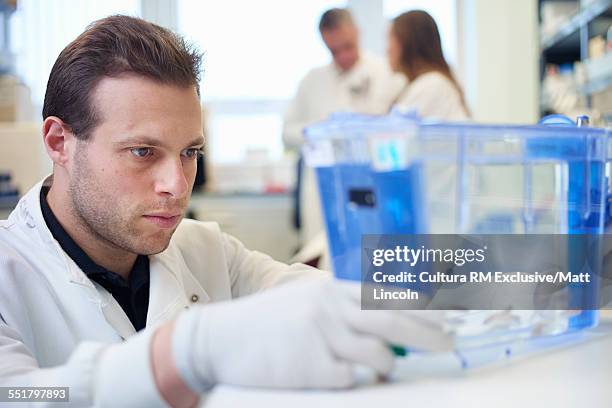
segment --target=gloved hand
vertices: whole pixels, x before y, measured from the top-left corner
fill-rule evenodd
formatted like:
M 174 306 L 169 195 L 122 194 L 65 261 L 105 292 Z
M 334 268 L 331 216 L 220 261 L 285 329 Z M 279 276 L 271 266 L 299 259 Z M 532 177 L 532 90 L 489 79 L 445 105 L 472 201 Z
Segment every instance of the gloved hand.
M 355 366 L 360 365 L 369 367 L 381 374 L 388 374 L 394 366 L 394 357 L 389 347 L 390 343 L 425 350 L 438 350 L 451 348 L 451 338 L 434 321 L 424 318 L 427 311 L 360 310 L 360 283 L 326 280 L 288 284 L 237 300 L 193 308 L 179 317 L 173 335 L 173 353 L 180 375 L 195 392 L 202 392 L 218 383 L 244 386 L 286 388 L 334 388 L 347 387 L 355 384 Z

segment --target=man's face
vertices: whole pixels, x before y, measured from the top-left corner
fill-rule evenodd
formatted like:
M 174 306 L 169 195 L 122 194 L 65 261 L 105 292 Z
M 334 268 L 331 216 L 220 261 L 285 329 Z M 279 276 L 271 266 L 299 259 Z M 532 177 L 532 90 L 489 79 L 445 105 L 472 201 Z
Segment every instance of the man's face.
M 104 78 L 94 90 L 93 102 L 99 115 L 99 125 L 95 128 L 87 141 L 78 141 L 69 169 L 70 184 L 69 192 L 76 215 L 91 234 L 111 245 L 132 253 L 148 255 L 162 252 L 168 245 L 171 237 L 186 210 L 196 172 L 198 151 L 203 143 L 201 110 L 195 87 L 182 88 L 172 85 L 163 85 L 144 78 L 131 75 L 118 78 Z
M 337 28 L 323 31 L 322 36 L 324 42 L 330 51 L 335 63 L 341 70 L 346 71 L 351 69 L 356 63 L 359 57 L 358 34 L 356 27 L 353 24 L 345 23 L 338 26 Z

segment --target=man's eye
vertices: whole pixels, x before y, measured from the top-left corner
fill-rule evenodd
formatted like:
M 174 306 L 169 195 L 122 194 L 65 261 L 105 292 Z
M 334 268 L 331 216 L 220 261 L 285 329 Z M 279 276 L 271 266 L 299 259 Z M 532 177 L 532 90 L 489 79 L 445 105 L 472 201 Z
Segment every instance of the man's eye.
M 149 157 L 152 153 L 152 149 L 150 148 L 138 147 L 140 148 L 134 148 L 130 149 L 131 154 L 136 157 L 139 158 L 144 158 Z
M 201 149 L 197 148 L 188 148 L 190 149 L 185 149 L 182 154 L 185 158 L 189 159 L 193 159 L 197 158 L 200 154 L 201 153 Z

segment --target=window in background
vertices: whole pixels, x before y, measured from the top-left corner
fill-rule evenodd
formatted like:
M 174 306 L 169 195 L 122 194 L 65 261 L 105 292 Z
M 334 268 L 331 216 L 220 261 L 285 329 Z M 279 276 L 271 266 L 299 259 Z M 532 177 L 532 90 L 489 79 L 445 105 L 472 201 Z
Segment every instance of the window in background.
M 126 14 L 136 16 L 140 15 L 140 0 L 116 0 L 94 1 L 70 0 L 18 0 L 17 9 L 12 18 L 11 31 L 12 49 L 16 56 L 16 71 L 18 76 L 30 89 L 36 115 L 35 119 L 40 119 L 40 112 L 44 99 L 44 95 L 50 71 L 57 57 L 63 48 L 80 34 L 90 22 L 112 14 Z
M 346 6 L 346 1 L 322 0 L 297 1 L 275 0 L 264 0 L 254 1 L 238 0 L 211 2 L 192 0 L 178 0 L 178 22 L 179 32 L 198 45 L 205 54 L 203 80 L 201 85 L 203 101 L 208 111 L 209 153 L 213 164 L 227 164 L 248 161 L 252 158 L 276 160 L 281 159 L 283 150 L 281 134 L 282 126 L 282 117 L 287 101 L 292 98 L 302 77 L 312 68 L 329 62 L 330 57 L 320 38 L 318 30 L 318 21 L 322 12 L 329 8 Z
M 451 66 L 456 67 L 458 55 L 457 54 L 457 31 L 456 8 L 456 0 L 384 0 L 383 14 L 386 19 L 390 20 L 403 12 L 415 9 L 420 9 L 429 13 L 435 20 L 438 26 L 440 32 L 444 54 L 447 61 Z

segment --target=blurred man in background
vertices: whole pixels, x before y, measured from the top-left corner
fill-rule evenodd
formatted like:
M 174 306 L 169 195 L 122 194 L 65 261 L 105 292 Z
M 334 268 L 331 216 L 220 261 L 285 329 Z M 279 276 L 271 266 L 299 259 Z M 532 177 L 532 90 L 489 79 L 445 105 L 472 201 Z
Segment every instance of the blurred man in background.
M 301 81 L 294 99 L 290 104 L 286 112 L 283 133 L 283 139 L 286 146 L 291 149 L 299 150 L 303 143 L 303 130 L 305 126 L 324 119 L 332 112 L 343 111 L 366 113 L 384 113 L 392 101 L 404 86 L 402 77 L 393 74 L 387 64 L 383 59 L 365 52 L 359 48 L 359 32 L 348 9 L 333 8 L 322 14 L 319 25 L 322 39 L 332 56 L 330 64 L 312 69 Z M 297 174 L 301 174 L 298 181 L 298 211 L 302 246 L 312 242 L 314 238 L 323 234 L 323 226 L 317 188 L 312 170 L 301 167 Z

